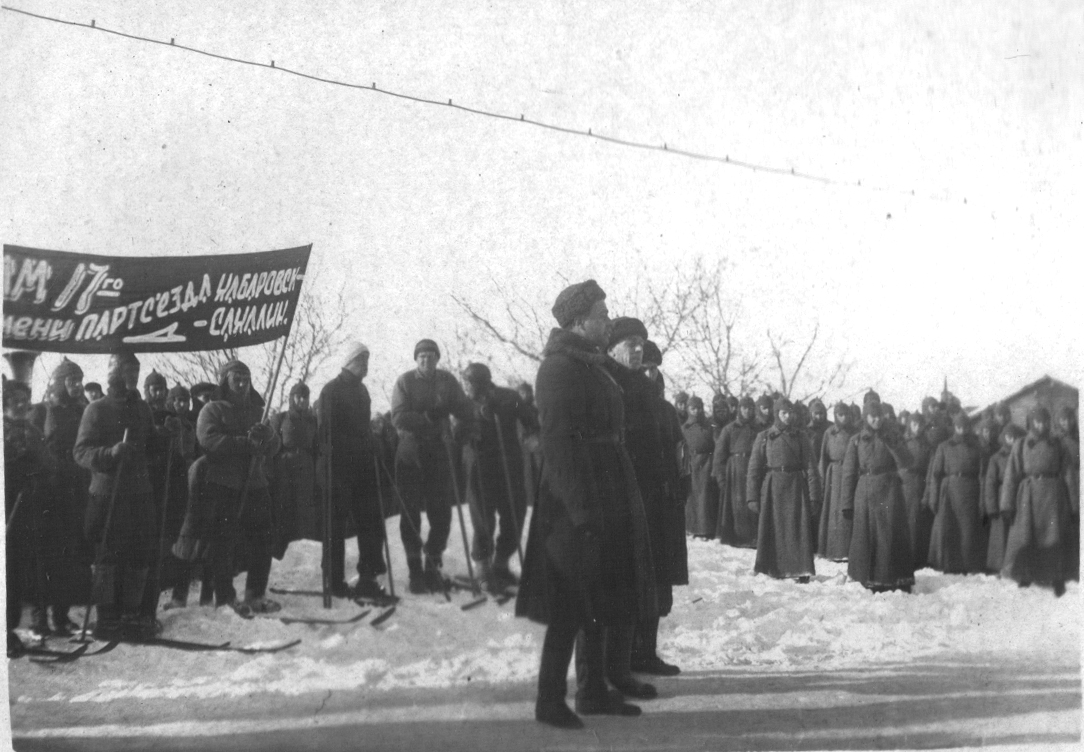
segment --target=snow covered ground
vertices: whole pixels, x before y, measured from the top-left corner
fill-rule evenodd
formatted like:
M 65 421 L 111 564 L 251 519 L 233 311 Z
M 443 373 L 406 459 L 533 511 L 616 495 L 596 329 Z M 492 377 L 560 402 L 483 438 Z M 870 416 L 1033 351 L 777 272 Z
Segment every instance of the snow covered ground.
M 363 692 L 370 702 L 466 689 L 498 692 L 513 687 L 526 698 L 536 677 L 543 627 L 513 617 L 513 602 L 460 610 L 471 596 L 460 591 L 449 604 L 441 595 L 405 596 L 390 620 L 375 628 L 369 622 L 380 610 L 355 623 L 336 625 L 285 624 L 269 616 L 246 622 L 229 610 L 195 606 L 161 614 L 167 637 L 251 646 L 269 645 L 300 638 L 301 645 L 278 654 L 188 653 L 160 648 L 122 645 L 109 654 L 64 665 L 37 665 L 24 658 L 8 662 L 12 730 L 18 736 L 45 738 L 125 720 L 131 724 L 172 723 L 173 733 L 187 733 L 216 719 L 276 717 L 287 728 L 291 721 L 282 712 L 309 695 L 330 697 L 332 692 Z M 914 594 L 872 594 L 846 578 L 844 565 L 818 560 L 815 580 L 805 585 L 752 575 L 753 552 L 692 539 L 689 543 L 690 586 L 676 589 L 673 613 L 661 623 L 660 652 L 691 676 L 726 670 L 730 675 L 778 673 L 782 677 L 829 671 L 876 673 L 883 668 L 934 661 L 995 662 L 1026 667 L 1036 674 L 1079 675 L 1082 610 L 1079 586 L 1074 582 L 1059 600 L 1049 590 L 1025 589 L 990 576 L 947 576 L 928 570 L 919 571 Z M 299 541 L 272 570 L 272 587 L 319 588 L 319 544 Z M 336 600 L 332 610 L 323 610 L 319 597 L 280 596 L 284 616 L 348 619 L 362 609 L 350 601 Z M 400 595 L 405 591 L 405 565 L 395 517 L 388 525 Z M 459 530 L 453 530 L 444 567 L 451 574 L 466 572 Z

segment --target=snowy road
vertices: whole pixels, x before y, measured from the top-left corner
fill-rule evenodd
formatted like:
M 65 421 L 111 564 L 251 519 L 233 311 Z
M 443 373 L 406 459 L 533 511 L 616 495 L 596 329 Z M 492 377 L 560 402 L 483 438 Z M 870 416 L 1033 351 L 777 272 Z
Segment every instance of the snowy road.
M 558 732 L 533 722 L 533 696 L 543 627 L 512 617 L 512 603 L 461 611 L 470 594 L 457 593 L 450 604 L 438 596 L 407 596 L 391 620 L 375 629 L 365 620 L 338 625 L 285 624 L 275 618 L 244 621 L 228 610 L 196 607 L 163 613 L 166 636 L 249 646 L 301 639 L 300 646 L 275 655 L 197 654 L 123 644 L 110 654 L 65 665 L 38 665 L 23 659 L 8 662 L 11 718 L 18 749 L 472 749 L 807 749 L 949 747 L 1040 743 L 1080 745 L 1080 650 L 1082 610 L 1079 585 L 1072 583 L 1065 598 L 985 576 L 946 576 L 926 569 L 918 573 L 914 595 L 869 593 L 846 578 L 844 565 L 818 561 L 818 576 L 807 586 L 752 575 L 753 552 L 690 540 L 691 584 L 676 590 L 674 612 L 661 623 L 660 650 L 686 670 L 679 678 L 658 681 L 661 698 L 644 704 L 644 718 L 627 720 L 589 718 L 586 732 Z M 301 541 L 271 571 L 274 586 L 311 588 L 318 582 L 319 545 Z M 284 614 L 348 620 L 360 607 L 342 599 L 326 612 L 316 598 L 283 596 Z M 389 521 L 395 569 L 405 571 L 394 519 Z M 453 548 L 444 557 L 448 572 L 466 570 Z
M 160 701 L 136 704 L 111 723 L 55 726 L 56 719 L 39 718 L 40 727 L 17 740 L 16 749 L 113 750 L 245 750 L 371 749 L 375 750 L 586 749 L 777 749 L 784 750 L 957 747 L 1033 744 L 1077 746 L 1080 738 L 1080 683 L 1078 672 L 1038 673 L 1024 666 L 1001 663 L 925 662 L 873 670 L 808 672 L 736 670 L 698 673 L 660 681 L 661 698 L 643 703 L 644 717 L 628 720 L 589 718 L 583 732 L 559 732 L 531 721 L 532 685 L 400 692 L 378 696 L 362 690 L 305 695 L 263 710 L 258 718 L 219 707 L 202 708 Z

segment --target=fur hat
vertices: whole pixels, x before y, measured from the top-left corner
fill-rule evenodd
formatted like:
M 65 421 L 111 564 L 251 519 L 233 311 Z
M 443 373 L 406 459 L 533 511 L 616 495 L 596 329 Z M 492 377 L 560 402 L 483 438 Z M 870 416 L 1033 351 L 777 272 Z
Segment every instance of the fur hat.
M 247 365 L 238 359 L 233 359 L 220 366 L 218 373 L 218 378 L 221 385 L 225 383 L 229 373 L 233 372 L 237 372 L 241 374 L 251 376 L 251 372 Z
M 738 405 L 739 405 L 739 409 L 743 407 L 747 407 L 755 412 L 756 404 L 752 397 L 748 395 L 743 395 L 740 399 Z
M 638 336 L 646 341 L 648 336 L 646 328 L 641 320 L 631 317 L 618 317 L 612 323 L 608 344 L 608 348 L 611 348 L 623 341 L 634 336 Z
M 826 406 L 820 398 L 814 398 L 809 405 L 809 410 L 811 414 L 818 409 L 826 414 L 827 412 Z
M 590 279 L 583 282 L 571 285 L 560 292 L 552 308 L 552 312 L 559 326 L 565 328 L 571 325 L 577 318 L 588 314 L 595 303 L 606 298 L 606 294 L 594 279 Z
M 962 428 L 968 432 L 971 428 L 972 422 L 969 416 L 965 412 L 961 411 L 954 415 L 953 420 L 953 424 L 954 428 Z
M 846 418 L 850 418 L 850 408 L 844 402 L 840 401 L 834 405 L 833 412 L 834 416 Z
M 770 396 L 765 394 L 760 396 L 756 401 L 756 405 L 758 409 L 773 409 L 773 402 Z
M 61 362 L 52 373 L 51 379 L 53 383 L 63 383 L 67 378 L 72 377 L 83 378 L 84 373 L 80 366 L 66 357 L 64 357 Z
M 306 383 L 298 381 L 290 390 L 289 395 L 291 399 L 296 395 L 300 395 L 306 398 L 310 397 L 311 392 L 309 387 Z
M 420 339 L 415 346 L 413 356 L 416 361 L 419 354 L 423 352 L 434 352 L 438 360 L 442 356 L 438 345 L 433 339 Z
M 674 404 L 683 403 L 687 403 L 689 398 L 688 392 L 683 391 L 678 391 L 674 396 Z
M 691 396 L 688 401 L 688 406 L 690 410 L 695 406 L 699 406 L 702 410 L 704 408 L 704 404 L 702 399 L 697 396 Z

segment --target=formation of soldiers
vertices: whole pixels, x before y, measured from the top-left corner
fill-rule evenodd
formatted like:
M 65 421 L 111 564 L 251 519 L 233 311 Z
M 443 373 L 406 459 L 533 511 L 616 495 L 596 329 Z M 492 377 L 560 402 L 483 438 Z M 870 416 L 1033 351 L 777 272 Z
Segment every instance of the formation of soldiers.
M 814 574 L 814 556 L 848 564 L 848 576 L 874 591 L 912 590 L 915 571 L 925 567 L 951 574 L 999 574 L 1023 585 L 1044 585 L 1063 595 L 1066 581 L 1079 579 L 1079 434 L 1075 411 L 1066 406 L 1053 417 L 1045 407 L 1034 407 L 1027 416 L 1027 430 L 1014 424 L 1007 405 L 992 407 L 972 421 L 954 396 L 924 399 L 920 410 L 898 414 L 872 390 L 865 395 L 862 406 L 836 403 L 830 425 L 823 402 L 814 399 L 809 407 L 780 398 L 737 399 L 716 395 L 710 420 L 705 416 L 702 401 L 679 393 L 676 401 L 685 408 L 685 467 L 690 481 L 686 520 L 690 534 L 733 546 L 757 548 L 755 571 L 805 582 Z
M 997 572 L 1022 584 L 1050 585 L 1058 595 L 1078 575 L 1079 447 L 1075 412 L 1032 410 L 1026 431 L 1013 425 L 1004 406 L 972 423 L 957 401 L 925 400 L 920 411 L 898 415 L 872 391 L 861 406 L 836 404 L 830 424 L 824 403 L 715 395 L 709 416 L 701 399 L 680 393 L 667 402 L 661 353 L 638 318 L 608 316 L 604 291 L 591 280 L 563 289 L 552 308 L 555 320 L 534 387 L 497 387 L 486 364 L 471 363 L 459 377 L 441 368 L 439 345 L 425 338 L 414 347 L 414 366 L 396 379 L 389 413 L 374 416 L 366 384 L 370 353 L 363 343 L 349 343 L 339 356 L 340 371 L 312 401 L 308 384 L 294 384 L 285 409 L 271 416 L 244 363 L 233 359 L 218 369 L 216 383 L 171 386 L 154 370 L 140 383 L 141 365 L 131 352 L 112 355 L 104 390 L 66 358 L 52 375 L 44 402 L 34 405 L 26 383 L 4 380 L 9 657 L 24 648 L 16 632 L 25 602 L 31 604 L 31 634 L 70 634 L 79 627 L 69 616 L 74 603 L 94 605 L 94 635 L 106 639 L 150 640 L 162 629 L 157 617 L 162 592 L 170 592 L 165 608 L 185 608 L 197 577 L 200 604 L 228 607 L 247 617 L 281 608 L 267 593 L 272 566 L 295 540 L 322 540 L 324 591 L 343 598 L 389 599 L 379 579 L 389 572 L 385 520 L 397 515 L 412 594 L 448 591 L 442 561 L 457 510 L 465 500 L 474 525 L 468 557 L 483 586 L 495 593 L 518 589 L 516 614 L 546 624 L 535 718 L 562 728 L 581 728 L 583 714 L 639 715 L 627 698 L 652 699 L 658 691 L 640 675 L 672 676 L 681 670 L 658 656 L 658 622 L 672 610 L 674 586 L 688 584 L 687 534 L 756 550 L 755 572 L 804 582 L 814 575 L 815 556 L 848 563 L 848 575 L 873 591 L 912 589 L 915 570 L 927 566 L 950 573 Z M 357 538 L 357 579 L 347 583 L 344 542 Z M 568 665 L 576 654 L 575 712 L 566 703 Z M 534 507 L 525 544 L 523 526 L 529 505 Z M 239 573 L 246 573 L 243 594 L 233 588 Z

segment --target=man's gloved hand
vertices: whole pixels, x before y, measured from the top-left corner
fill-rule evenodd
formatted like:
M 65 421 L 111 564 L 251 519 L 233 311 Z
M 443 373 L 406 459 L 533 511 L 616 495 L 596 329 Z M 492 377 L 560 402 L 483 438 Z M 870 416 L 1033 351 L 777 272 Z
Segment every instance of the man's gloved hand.
M 259 423 L 252 426 L 249 430 L 248 436 L 249 440 L 255 448 L 259 448 L 268 442 L 272 438 L 274 431 L 268 424 Z
M 759 503 L 755 501 L 751 501 L 747 503 L 748 510 L 755 514 L 759 514 Z
M 114 458 L 118 460 L 123 460 L 131 457 L 134 451 L 134 446 L 130 443 L 122 441 L 114 445 L 111 449 L 111 453 Z

